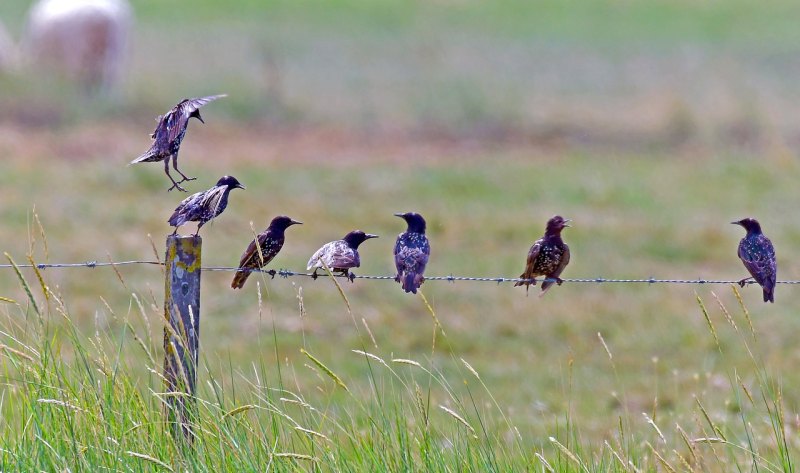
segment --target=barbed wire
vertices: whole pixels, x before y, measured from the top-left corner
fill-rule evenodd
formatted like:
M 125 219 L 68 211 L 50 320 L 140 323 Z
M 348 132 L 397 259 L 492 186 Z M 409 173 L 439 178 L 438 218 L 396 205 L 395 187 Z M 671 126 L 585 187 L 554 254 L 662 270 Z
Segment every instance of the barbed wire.
M 626 279 L 598 277 L 592 278 L 562 278 L 561 281 L 566 283 L 631 284 L 689 284 L 702 285 L 739 284 L 742 280 L 730 280 L 698 278 L 694 279 L 660 279 L 655 277 Z M 301 272 L 284 269 L 259 269 L 253 268 L 241 269 L 237 267 L 213 266 L 201 267 L 203 271 L 226 272 L 240 272 L 263 273 L 275 278 L 306 277 L 314 279 L 320 278 L 333 277 L 348 279 L 347 275 L 337 274 Z M 113 262 L 99 262 L 95 260 L 77 263 L 53 263 L 17 264 L 16 268 L 36 268 L 41 270 L 52 268 L 91 268 L 130 265 L 155 265 L 164 266 L 164 262 L 156 261 L 140 261 L 136 260 Z M 475 277 L 449 275 L 424 277 L 424 281 L 441 281 L 454 282 L 459 281 L 505 283 L 527 282 L 532 281 L 524 278 L 494 277 Z M 396 280 L 394 275 L 368 275 L 352 274 L 352 279 L 377 280 Z M 775 283 L 793 285 L 800 284 L 800 280 L 782 280 Z M 538 278 L 535 282 L 558 282 L 554 278 Z M 14 268 L 12 264 L 0 264 L 0 268 Z M 756 284 L 753 279 L 744 280 L 744 284 Z

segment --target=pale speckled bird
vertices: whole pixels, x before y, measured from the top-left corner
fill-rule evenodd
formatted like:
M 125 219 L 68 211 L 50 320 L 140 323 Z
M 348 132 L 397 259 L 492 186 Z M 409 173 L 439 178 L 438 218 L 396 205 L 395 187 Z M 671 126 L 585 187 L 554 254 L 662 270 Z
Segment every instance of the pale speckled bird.
M 420 214 L 413 212 L 393 214 L 404 219 L 407 224 L 407 230 L 398 236 L 394 250 L 394 258 L 397 271 L 395 279 L 406 293 L 416 293 L 424 281 L 424 272 L 429 259 L 431 250 L 429 241 L 425 234 L 426 230 L 426 222 Z
M 562 240 L 561 233 L 564 228 L 569 226 L 570 220 L 557 215 L 551 218 L 547 223 L 544 236 L 533 244 L 530 249 L 527 258 L 525 270 L 519 277 L 527 280 L 515 283 L 515 287 L 525 285 L 527 291 L 530 285 L 536 285 L 536 276 L 544 276 L 548 279 L 554 279 L 559 286 L 562 282 L 560 275 L 570 261 L 570 249 Z M 554 281 L 544 281 L 542 285 L 542 295 L 553 285 Z
M 179 170 L 177 165 L 178 153 L 186 132 L 189 120 L 193 117 L 205 123 L 199 113 L 199 109 L 210 102 L 226 96 L 225 94 L 183 100 L 163 116 L 159 116 L 157 127 L 150 137 L 154 140 L 149 150 L 134 160 L 130 164 L 145 162 L 157 162 L 164 161 L 164 168 L 165 172 L 174 185 L 167 190 L 177 189 L 186 192 L 180 183 L 197 179 L 188 177 Z M 172 159 L 173 167 L 182 177 L 181 182 L 176 182 L 170 173 L 169 168 L 170 157 Z
M 356 230 L 349 233 L 342 239 L 329 242 L 324 245 L 312 255 L 307 264 L 307 270 L 315 269 L 312 278 L 317 279 L 317 269 L 326 266 L 333 272 L 339 272 L 353 282 L 355 275 L 348 269 L 360 267 L 360 256 L 358 250 L 360 244 L 369 239 L 378 238 L 378 235 L 365 233 L 360 230 Z
M 730 223 L 742 226 L 747 232 L 746 236 L 740 241 L 738 248 L 738 255 L 746 268 L 756 282 L 763 287 L 763 302 L 774 302 L 774 292 L 777 276 L 777 267 L 775 251 L 771 241 L 762 232 L 759 222 L 751 217 Z M 740 286 L 744 287 L 746 281 L 752 278 L 745 278 L 738 282 Z
M 187 222 L 194 221 L 199 222 L 196 235 L 198 235 L 201 227 L 206 223 L 221 214 L 227 206 L 230 191 L 235 188 L 246 189 L 235 177 L 229 176 L 222 176 L 215 186 L 205 191 L 199 192 L 192 195 L 183 200 L 176 209 L 168 221 L 170 225 L 176 227 L 172 235 L 176 234 L 179 227 Z
M 271 262 L 283 247 L 285 240 L 285 230 L 292 225 L 303 224 L 301 222 L 294 220 L 287 216 L 278 216 L 273 218 L 270 224 L 266 230 L 258 234 L 256 238 L 250 244 L 240 258 L 239 269 L 259 269 L 264 267 Z M 240 271 L 235 274 L 231 286 L 234 289 L 242 288 L 251 273 L 250 271 Z M 274 269 L 271 272 L 274 278 Z

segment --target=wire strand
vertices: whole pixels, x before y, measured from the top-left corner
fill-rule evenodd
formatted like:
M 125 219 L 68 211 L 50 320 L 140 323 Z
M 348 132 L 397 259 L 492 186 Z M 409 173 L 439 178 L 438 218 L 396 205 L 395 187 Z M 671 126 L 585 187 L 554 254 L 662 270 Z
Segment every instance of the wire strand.
M 571 283 L 650 284 L 689 284 L 702 285 L 739 284 L 741 280 L 706 279 L 702 278 L 690 279 L 659 279 L 654 277 L 633 279 L 620 279 L 600 277 L 592 278 L 562 278 L 560 282 Z M 99 262 L 95 260 L 78 263 L 59 263 L 17 264 L 18 268 L 56 269 L 61 268 L 91 268 L 128 265 L 157 265 L 164 266 L 164 262 L 154 261 L 139 261 L 135 260 L 115 262 Z M 299 277 L 318 278 L 329 277 L 328 273 L 317 273 L 301 272 L 284 269 L 241 269 L 237 267 L 210 266 L 200 268 L 205 271 L 224 272 L 241 272 L 264 273 L 273 277 L 278 276 L 282 278 Z M 530 279 L 502 277 L 473 277 L 449 275 L 425 277 L 424 281 L 441 281 L 454 282 L 459 281 L 504 283 L 515 282 L 535 282 Z M 395 276 L 389 275 L 366 275 L 352 274 L 352 279 L 375 280 L 395 280 Z M 783 280 L 775 283 L 792 285 L 800 284 L 800 280 Z M 559 282 L 555 279 L 549 278 L 535 279 L 536 282 Z M 0 264 L 0 268 L 14 268 L 12 264 Z M 348 275 L 340 274 L 333 274 L 333 276 L 347 279 Z M 743 284 L 756 284 L 754 280 L 746 279 Z

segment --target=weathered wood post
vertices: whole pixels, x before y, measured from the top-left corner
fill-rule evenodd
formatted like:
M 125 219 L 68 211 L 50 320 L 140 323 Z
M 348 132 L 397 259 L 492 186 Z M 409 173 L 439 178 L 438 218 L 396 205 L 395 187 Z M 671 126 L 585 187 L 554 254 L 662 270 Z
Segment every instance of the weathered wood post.
M 166 390 L 171 393 L 183 393 L 187 395 L 173 394 L 167 396 L 167 420 L 174 436 L 178 438 L 180 432 L 191 441 L 193 435 L 192 424 L 195 408 L 194 396 L 196 392 L 196 369 L 198 361 L 198 352 L 200 321 L 200 294 L 202 238 L 198 236 L 185 236 L 171 235 L 167 237 L 165 263 L 166 267 L 164 315 L 165 319 L 164 340 L 165 359 L 164 364 L 164 375 L 166 382 Z

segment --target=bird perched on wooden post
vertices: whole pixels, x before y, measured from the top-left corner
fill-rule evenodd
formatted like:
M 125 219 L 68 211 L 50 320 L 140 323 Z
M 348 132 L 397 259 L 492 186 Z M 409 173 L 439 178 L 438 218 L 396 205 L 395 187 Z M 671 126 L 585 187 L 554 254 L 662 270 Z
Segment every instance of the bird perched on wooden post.
M 777 268 L 775 251 L 772 243 L 762 232 L 759 222 L 752 218 L 746 218 L 730 223 L 742 226 L 748 233 L 741 240 L 738 247 L 738 256 L 755 281 L 763 287 L 763 302 L 774 302 L 774 290 L 777 276 Z M 745 278 L 739 281 L 739 286 L 744 287 L 746 281 L 752 278 Z
M 570 220 L 557 215 L 548 220 L 544 236 L 533 244 L 528 253 L 525 270 L 519 277 L 526 280 L 515 283 L 515 287 L 525 285 L 527 294 L 530 285 L 536 285 L 536 276 L 544 276 L 548 279 L 554 279 L 558 285 L 563 284 L 560 275 L 570 261 L 570 249 L 562 240 L 561 233 L 564 228 L 569 226 Z M 543 281 L 541 296 L 552 286 L 554 281 Z
M 353 282 L 355 275 L 348 269 L 360 267 L 360 256 L 358 250 L 360 244 L 369 239 L 378 238 L 378 235 L 365 233 L 359 229 L 348 233 L 343 239 L 329 242 L 324 245 L 312 255 L 307 264 L 307 270 L 315 269 L 312 278 L 317 279 L 317 269 L 326 266 L 333 272 L 339 272 Z
M 416 294 L 417 290 L 424 281 L 424 271 L 430 255 L 430 244 L 425 234 L 426 228 L 426 222 L 420 214 L 412 212 L 396 213 L 394 215 L 404 219 L 407 223 L 407 230 L 398 236 L 394 250 L 394 256 L 397 273 L 395 279 L 406 293 L 410 292 Z
M 196 235 L 198 235 L 201 227 L 206 223 L 221 214 L 227 206 L 230 191 L 235 188 L 246 189 L 235 177 L 229 176 L 224 176 L 218 180 L 215 186 L 205 191 L 199 192 L 192 195 L 183 200 L 176 209 L 168 221 L 170 225 L 176 227 L 173 235 L 177 233 L 177 228 L 189 221 L 194 221 L 199 222 Z
M 199 112 L 200 107 L 227 95 L 223 94 L 190 99 L 184 99 L 168 112 L 157 118 L 158 125 L 150 137 L 154 140 L 149 150 L 134 160 L 130 164 L 145 162 L 157 162 L 164 161 L 164 171 L 174 185 L 167 190 L 177 189 L 186 192 L 180 183 L 197 179 L 187 177 L 178 168 L 177 164 L 178 154 L 181 143 L 184 138 L 190 118 L 197 118 L 200 122 L 205 123 Z M 169 168 L 170 157 L 174 168 L 182 177 L 181 182 L 176 182 L 170 173 Z
M 286 216 L 278 216 L 273 218 L 270 224 L 266 230 L 258 234 L 256 238 L 251 242 L 240 258 L 239 269 L 259 269 L 265 267 L 278 254 L 285 242 L 285 230 L 290 226 L 303 223 Z M 250 271 L 238 271 L 234 277 L 231 286 L 234 289 L 242 288 L 251 273 Z M 273 269 L 270 273 L 274 278 L 275 273 Z

